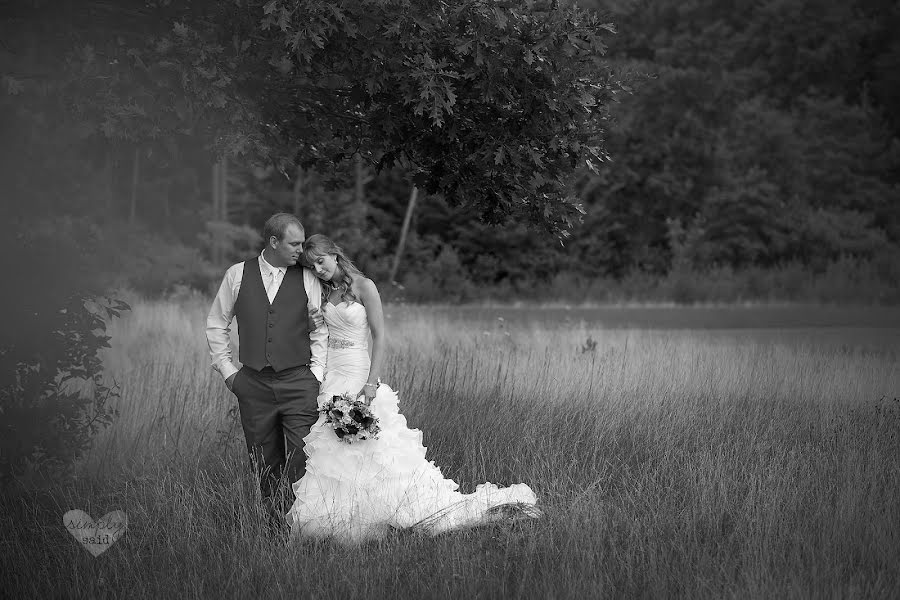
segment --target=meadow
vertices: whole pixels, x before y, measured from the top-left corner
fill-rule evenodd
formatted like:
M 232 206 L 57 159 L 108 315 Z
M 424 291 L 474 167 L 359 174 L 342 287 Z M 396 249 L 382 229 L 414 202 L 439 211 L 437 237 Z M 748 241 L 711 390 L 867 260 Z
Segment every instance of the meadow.
M 900 345 L 896 329 L 853 328 L 853 336 L 834 335 L 814 324 L 795 331 L 781 327 L 699 329 L 689 320 L 663 327 L 627 321 L 617 326 L 580 317 L 546 319 L 496 307 L 463 311 L 422 307 L 388 306 L 390 337 L 386 379 L 400 392 L 401 408 L 412 426 L 423 430 L 430 458 L 467 493 L 479 482 L 530 484 L 545 515 L 538 520 L 504 522 L 433 537 L 405 533 L 357 547 L 279 539 L 268 532 L 249 470 L 234 399 L 210 367 L 203 329 L 207 304 L 202 298 L 176 302 L 134 301 L 133 311 L 112 325 L 113 345 L 104 358 L 108 374 L 121 385 L 117 421 L 99 436 L 70 479 L 6 504 L 2 589 L 12 597 L 245 598 L 660 598 L 900 598 Z M 96 517 L 118 508 L 128 514 L 128 532 L 103 555 L 93 558 L 63 530 L 61 514 L 77 507 Z

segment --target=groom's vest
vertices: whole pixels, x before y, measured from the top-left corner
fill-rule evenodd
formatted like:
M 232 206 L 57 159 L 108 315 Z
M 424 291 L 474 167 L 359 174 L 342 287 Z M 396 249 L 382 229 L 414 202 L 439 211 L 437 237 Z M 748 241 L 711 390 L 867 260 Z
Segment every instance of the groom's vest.
M 235 304 L 235 315 L 238 321 L 239 351 L 240 362 L 258 371 L 269 365 L 277 372 L 309 363 L 311 358 L 307 304 L 308 300 L 304 285 L 303 269 L 299 267 L 287 268 L 274 301 L 270 306 L 260 272 L 258 257 L 244 262 L 242 283 Z

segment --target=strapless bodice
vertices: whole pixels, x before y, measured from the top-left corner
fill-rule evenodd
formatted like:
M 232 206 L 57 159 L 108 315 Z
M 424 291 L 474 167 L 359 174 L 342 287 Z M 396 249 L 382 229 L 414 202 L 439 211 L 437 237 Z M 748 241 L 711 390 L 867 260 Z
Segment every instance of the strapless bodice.
M 337 305 L 326 302 L 322 305 L 328 332 L 328 347 L 324 380 L 320 389 L 319 400 L 320 407 L 333 395 L 347 393 L 355 396 L 362 388 L 368 377 L 370 362 L 368 350 L 368 326 L 365 307 L 357 302 L 342 302 Z
M 342 302 L 336 305 L 326 302 L 322 305 L 328 332 L 328 345 L 330 349 L 353 348 L 368 348 L 368 326 L 365 308 L 361 303 L 352 302 Z

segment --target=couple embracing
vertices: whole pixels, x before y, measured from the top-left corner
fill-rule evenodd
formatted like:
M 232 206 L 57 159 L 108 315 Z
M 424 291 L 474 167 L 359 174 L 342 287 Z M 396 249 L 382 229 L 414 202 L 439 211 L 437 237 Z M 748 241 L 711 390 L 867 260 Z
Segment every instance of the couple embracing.
M 409 428 L 398 408 L 398 394 L 379 380 L 385 352 L 385 329 L 381 301 L 376 285 L 356 268 L 339 246 L 321 234 L 307 238 L 298 217 L 282 212 L 269 217 L 263 231 L 265 247 L 259 256 L 229 267 L 208 315 L 206 331 L 213 365 L 237 399 L 248 452 L 260 481 L 263 500 L 274 523 L 286 523 L 294 537 L 332 538 L 346 543 L 381 537 L 392 529 L 416 528 L 432 534 L 483 523 L 505 513 L 526 516 L 538 516 L 534 492 L 525 483 L 502 488 L 490 483 L 480 484 L 472 494 L 461 494 L 455 481 L 444 478 L 438 467 L 426 460 L 421 431 Z M 322 409 L 333 396 L 348 396 L 363 400 L 380 424 L 377 438 L 346 443 L 327 422 Z M 230 325 L 236 317 L 238 324 L 240 370 L 233 364 L 229 339 Z M 291 482 L 292 495 L 282 488 L 281 481 Z

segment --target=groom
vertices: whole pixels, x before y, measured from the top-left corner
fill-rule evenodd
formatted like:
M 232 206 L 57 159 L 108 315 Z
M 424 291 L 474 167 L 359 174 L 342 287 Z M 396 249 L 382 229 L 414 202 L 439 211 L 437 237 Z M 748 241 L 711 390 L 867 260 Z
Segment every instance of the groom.
M 303 440 L 317 419 L 317 395 L 324 372 L 328 334 L 321 313 L 321 285 L 313 273 L 297 264 L 305 237 L 304 227 L 294 215 L 279 212 L 268 219 L 263 232 L 265 247 L 260 255 L 228 269 L 207 317 L 206 331 L 213 367 L 222 375 L 228 388 L 237 397 L 242 425 L 252 464 L 258 471 L 263 499 L 272 518 L 282 518 L 292 501 L 277 492 L 282 474 L 291 483 L 299 480 L 305 471 Z M 237 317 L 240 369 L 233 364 L 229 338 L 230 324 Z

